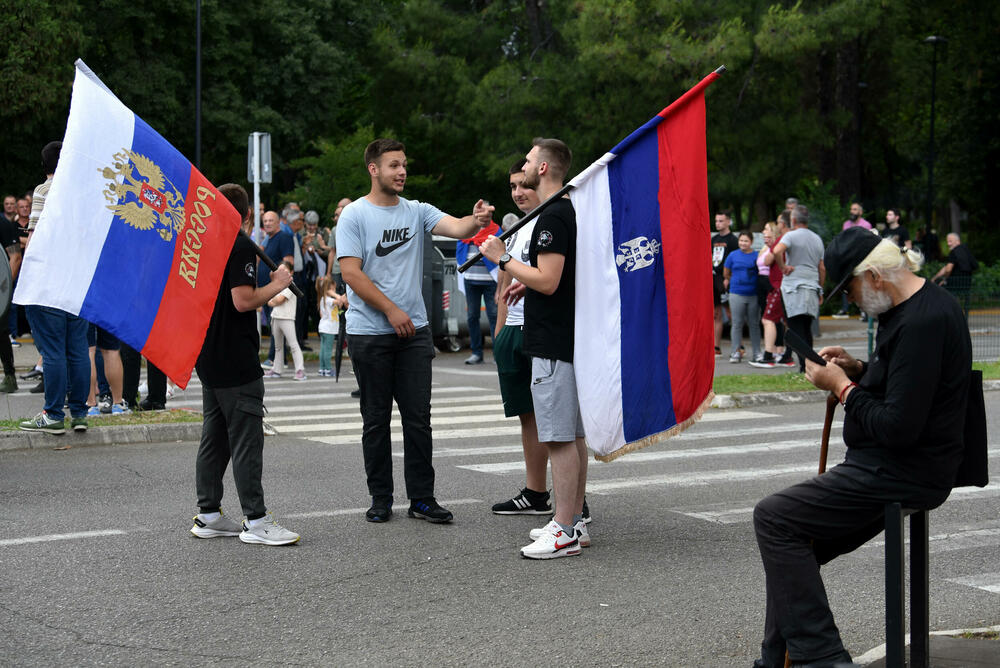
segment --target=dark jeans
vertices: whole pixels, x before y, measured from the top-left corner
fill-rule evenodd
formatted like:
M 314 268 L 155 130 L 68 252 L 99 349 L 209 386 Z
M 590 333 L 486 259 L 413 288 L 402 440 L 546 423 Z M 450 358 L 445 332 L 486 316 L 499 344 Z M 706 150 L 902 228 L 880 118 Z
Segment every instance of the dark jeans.
M 467 305 L 467 321 L 470 339 L 470 348 L 475 355 L 483 356 L 483 337 L 481 329 L 481 320 L 480 303 L 485 301 L 487 316 L 490 327 L 490 337 L 496 330 L 497 309 L 495 301 L 496 282 L 485 283 L 465 281 L 465 293 Z
M 784 665 L 785 646 L 794 662 L 850 661 L 834 621 L 820 573 L 820 566 L 840 555 L 853 551 L 881 532 L 884 526 L 884 505 L 888 502 L 901 502 L 905 508 L 931 509 L 943 503 L 950 492 L 917 485 L 894 477 L 874 467 L 843 463 L 818 476 L 763 499 L 754 509 L 754 526 L 766 576 L 766 610 L 762 660 L 764 666 L 778 668 Z
M 263 410 L 264 383 L 262 378 L 243 385 L 225 388 L 213 388 L 203 385 L 203 430 L 196 461 L 196 484 L 199 510 L 204 513 L 220 510 L 223 494 L 223 476 L 231 458 L 233 465 L 233 474 L 243 513 L 249 519 L 258 519 L 266 514 L 262 488 Z
M 87 331 L 89 324 L 86 320 L 56 308 L 30 305 L 26 310 L 36 346 L 43 358 L 45 410 L 49 417 L 59 421 L 65 418 L 63 407 L 68 395 L 71 417 L 85 417 L 87 413 L 87 399 L 90 387 L 90 362 L 87 341 Z
M 812 347 L 813 343 L 813 334 L 812 330 L 813 316 L 805 314 L 787 318 L 788 328 L 799 335 Z M 800 372 L 805 372 L 805 360 L 800 354 L 799 358 L 800 368 Z
M 430 419 L 431 362 L 435 354 L 430 327 L 423 327 L 411 338 L 398 338 L 396 334 L 376 335 L 349 335 L 348 344 L 351 361 L 361 392 L 360 405 L 363 422 L 362 445 L 369 492 L 372 497 L 393 496 L 393 485 L 390 423 L 394 399 L 401 415 L 403 433 L 404 475 L 407 497 L 413 499 L 433 497 L 435 473 L 432 464 L 432 443 Z

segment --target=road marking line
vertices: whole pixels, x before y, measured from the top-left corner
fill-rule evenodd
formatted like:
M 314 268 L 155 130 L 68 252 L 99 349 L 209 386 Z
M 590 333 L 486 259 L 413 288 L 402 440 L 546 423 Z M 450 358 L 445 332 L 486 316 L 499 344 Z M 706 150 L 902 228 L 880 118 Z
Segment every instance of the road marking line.
M 343 392 L 332 393 L 298 394 L 284 394 L 265 391 L 264 404 L 268 405 L 273 402 L 309 401 L 311 406 L 318 400 L 342 399 L 345 406 L 355 405 L 358 400 L 350 397 L 350 389 L 346 388 Z M 461 387 L 452 388 L 432 388 L 432 405 L 436 395 L 461 393 L 466 394 L 473 392 L 490 392 L 489 388 Z M 201 398 L 191 400 L 179 401 L 169 401 L 167 405 L 171 407 L 188 406 L 202 406 Z
M 495 398 L 499 404 L 499 393 L 494 393 L 477 397 L 473 396 L 451 397 L 432 397 L 432 412 L 442 413 L 445 409 L 435 407 L 450 404 L 463 404 Z M 352 398 L 351 402 L 336 403 L 331 406 L 332 410 L 324 410 L 321 414 L 329 418 L 342 417 L 357 417 L 360 413 L 358 399 Z M 286 406 L 267 406 L 267 415 L 282 413 L 295 413 L 312 416 L 316 414 L 316 408 L 311 405 L 307 407 L 302 405 L 288 405 Z M 473 404 L 468 407 L 469 410 L 477 410 L 480 404 Z M 398 416 L 398 411 L 394 405 L 393 414 Z M 464 407 L 458 406 L 456 410 Z
M 819 448 L 816 439 L 808 439 L 718 447 L 660 451 L 648 451 L 632 453 L 615 464 L 596 462 L 592 466 L 604 467 L 633 463 L 678 459 L 758 453 L 777 452 L 808 448 Z M 524 470 L 524 461 L 461 465 L 455 467 L 484 473 L 499 474 Z M 450 454 L 440 455 L 437 451 L 434 456 L 457 456 L 461 454 L 494 454 L 482 452 L 482 450 L 494 450 L 494 448 L 454 449 Z M 512 452 L 521 452 L 521 448 L 508 448 Z
M 459 430 L 436 430 L 433 434 L 434 441 L 438 442 L 448 440 L 467 439 L 498 436 L 513 436 L 520 437 L 520 425 L 486 428 L 475 428 Z M 352 435 L 346 435 L 323 437 L 302 437 L 317 442 L 332 445 L 361 444 L 361 434 Z M 402 444 L 403 440 L 402 434 L 396 429 L 390 442 Z
M 995 573 L 986 573 L 977 575 L 954 578 L 946 578 L 947 581 L 954 583 L 977 588 L 993 593 L 1000 593 L 1000 572 Z
M 715 422 L 752 419 L 777 418 L 782 417 L 777 414 L 754 411 L 725 409 L 714 409 L 705 412 L 698 422 L 700 423 L 709 422 Z
M 733 524 L 746 522 L 752 519 L 753 507 L 748 507 L 744 508 L 736 508 L 713 511 L 684 511 L 676 509 L 670 511 L 683 515 L 691 517 L 721 524 Z
M 102 537 L 116 535 L 123 535 L 127 532 L 119 530 L 104 530 L 100 531 L 94 531 L 59 534 L 54 534 L 12 539 L 6 539 L 0 540 L 0 546 L 8 546 L 28 544 L 34 543 Z
M 803 431 L 820 431 L 819 422 L 812 422 L 787 424 L 775 423 L 768 426 L 754 427 L 742 427 L 730 429 L 699 432 L 696 426 L 675 437 L 678 441 L 699 440 L 713 438 L 728 438 L 755 435 L 775 435 L 788 432 Z M 843 421 L 833 422 L 832 428 L 837 429 L 842 428 Z M 819 443 L 819 435 L 815 441 Z
M 300 513 L 286 514 L 282 516 L 291 519 L 300 519 L 329 517 L 345 515 L 362 514 L 369 508 L 350 508 L 325 511 L 316 511 Z M 454 500 L 444 500 L 439 503 L 445 507 L 483 503 L 483 501 L 478 499 L 458 499 Z
M 284 424 L 279 428 L 282 434 L 304 433 L 329 434 L 352 431 L 360 434 L 364 425 L 362 421 L 352 422 L 342 422 L 335 424 L 325 424 L 321 423 L 301 424 L 301 419 L 299 424 Z M 484 421 L 495 422 L 503 422 L 503 413 L 502 409 L 498 412 L 484 412 L 474 417 L 478 420 L 474 422 L 470 416 L 453 416 L 437 417 L 432 415 L 431 423 L 432 429 L 442 425 L 457 425 L 479 423 Z M 398 419 L 392 418 L 390 425 L 391 430 L 402 429 L 402 422 Z M 274 423 L 295 421 L 287 418 L 279 418 L 270 422 Z M 519 422 L 516 431 L 520 432 Z
M 929 539 L 929 550 L 931 554 L 1000 545 L 1000 527 L 989 527 L 991 528 L 961 530 L 953 532 L 931 535 Z M 878 548 L 880 552 L 884 545 L 884 540 L 874 540 L 867 543 L 862 547 L 872 549 Z M 909 536 L 904 543 L 909 544 Z
M 680 474 L 615 479 L 587 482 L 587 492 L 595 494 L 610 494 L 620 490 L 640 487 L 665 485 L 683 487 L 708 485 L 717 482 L 730 482 L 748 480 L 756 480 L 815 471 L 817 466 L 813 463 L 806 465 L 794 465 L 757 469 L 735 469 L 715 471 L 698 471 Z

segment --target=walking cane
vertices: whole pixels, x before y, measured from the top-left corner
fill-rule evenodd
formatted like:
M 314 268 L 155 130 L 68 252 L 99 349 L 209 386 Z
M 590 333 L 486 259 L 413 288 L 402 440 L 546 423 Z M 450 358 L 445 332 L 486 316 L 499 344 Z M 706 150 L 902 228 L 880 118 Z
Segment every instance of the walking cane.
M 839 403 L 838 397 L 831 392 L 826 399 L 826 411 L 822 433 L 818 472 L 820 474 L 825 473 L 828 456 L 830 434 L 832 429 L 832 423 L 837 404 Z M 784 664 L 785 668 L 790 668 L 791 662 L 787 649 Z

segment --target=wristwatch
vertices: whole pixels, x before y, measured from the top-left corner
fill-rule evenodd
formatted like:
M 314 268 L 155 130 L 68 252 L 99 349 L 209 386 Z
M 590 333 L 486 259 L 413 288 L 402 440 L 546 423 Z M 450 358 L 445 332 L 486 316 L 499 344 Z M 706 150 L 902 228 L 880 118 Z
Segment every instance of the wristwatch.
M 498 267 L 502 270 L 504 269 L 506 264 L 512 259 L 510 253 L 504 253 L 499 259 L 498 263 Z

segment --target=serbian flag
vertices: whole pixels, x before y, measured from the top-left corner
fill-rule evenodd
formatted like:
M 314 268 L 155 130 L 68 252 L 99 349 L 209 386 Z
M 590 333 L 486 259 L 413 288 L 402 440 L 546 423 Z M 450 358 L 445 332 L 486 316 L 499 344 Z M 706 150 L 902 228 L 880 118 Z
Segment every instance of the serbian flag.
M 480 231 L 473 237 L 467 239 L 463 239 L 456 242 L 456 261 L 458 266 L 463 265 L 468 259 L 470 251 L 473 247 L 477 248 L 485 241 L 488 236 L 493 235 L 497 236 L 503 231 L 496 223 L 491 221 L 491 223 Z M 480 260 L 486 267 L 495 282 L 497 280 L 499 267 L 484 257 Z M 463 273 L 457 272 L 457 288 L 465 295 L 465 281 Z
M 576 212 L 578 229 L 577 250 L 574 365 L 581 411 L 588 444 L 599 460 L 606 461 L 673 436 L 694 423 L 711 403 L 714 366 L 712 275 L 710 252 L 704 89 L 719 76 L 714 72 L 572 180 L 570 196 Z
M 14 300 L 17 304 L 50 306 L 75 314 L 106 329 L 146 357 L 181 387 L 186 387 L 203 342 L 216 299 L 223 271 L 240 226 L 240 217 L 230 203 L 179 152 L 114 96 L 82 61 L 78 60 L 67 127 L 57 168 L 46 201 L 23 262 Z

